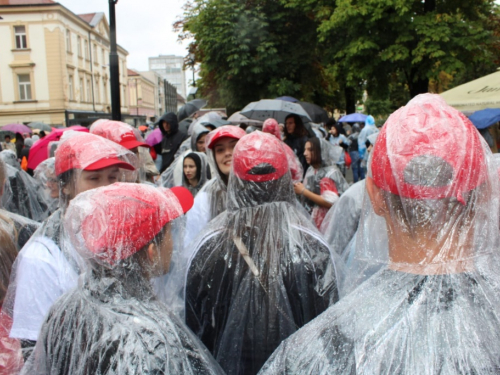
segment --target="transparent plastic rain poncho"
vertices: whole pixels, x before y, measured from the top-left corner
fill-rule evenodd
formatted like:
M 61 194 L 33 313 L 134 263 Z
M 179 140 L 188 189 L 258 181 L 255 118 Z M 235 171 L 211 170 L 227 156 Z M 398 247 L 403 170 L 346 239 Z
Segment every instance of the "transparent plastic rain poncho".
M 204 123 L 208 123 L 219 120 L 222 120 L 223 116 L 223 113 L 215 111 L 211 111 L 194 120 L 189 126 L 188 131 L 188 135 L 192 135 L 194 131 L 195 126 L 198 124 L 203 125 Z
M 499 181 L 490 150 L 470 121 L 459 112 L 448 106 L 438 95 L 424 94 L 414 98 L 408 104 L 391 115 L 383 128 L 372 153 L 371 164 L 372 177 L 367 179 L 367 188 L 374 205 L 364 205 L 357 241 L 357 256 L 368 264 L 386 264 L 383 268 L 313 322 L 283 343 L 266 365 L 261 374 L 417 374 L 425 375 L 498 374 L 500 369 L 498 350 L 500 343 L 500 280 L 498 250 Z M 389 247 L 377 241 L 379 230 L 387 234 Z M 382 221 L 373 220 L 374 215 Z
M 0 158 L 6 163 L 6 178 L 3 195 L 2 194 L 1 204 L 4 209 L 10 212 L 20 215 L 38 222 L 45 220 L 50 214 L 49 204 L 41 188 L 34 178 L 29 175 L 28 173 L 21 169 L 14 152 L 7 150 L 0 152 Z
M 208 180 L 207 176 L 210 172 L 207 157 L 205 153 L 193 152 L 189 150 L 184 152 L 184 154 L 180 155 L 161 175 L 157 183 L 158 186 L 169 188 L 176 186 L 185 186 L 195 197 L 200 190 L 201 190 Z M 183 165 L 185 158 L 194 153 L 198 158 L 200 164 L 198 174 L 198 184 L 195 186 L 191 186 L 187 181 L 184 174 Z
M 39 188 L 42 193 L 44 198 L 48 205 L 49 214 L 51 214 L 57 210 L 59 203 L 59 189 L 55 172 L 55 157 L 52 157 L 42 162 L 35 168 L 34 173 L 34 178 L 38 183 Z
M 285 151 L 289 166 L 292 177 L 292 182 L 298 182 L 302 181 L 304 175 L 304 171 L 301 163 L 299 159 L 295 154 L 291 148 L 283 142 L 281 143 Z M 263 123 L 262 131 L 266 133 L 273 134 L 278 140 L 282 141 L 281 134 L 280 130 L 279 125 L 276 120 L 272 119 L 268 119 Z
M 142 137 L 139 130 L 124 122 L 104 119 L 99 119 L 92 124 L 89 130 L 91 134 L 94 134 L 102 137 L 114 142 L 131 151 L 136 153 L 137 157 L 139 158 L 138 181 L 143 182 L 149 179 L 150 180 L 152 176 L 160 174 L 155 167 L 151 166 L 155 163 L 146 156 L 149 155 L 149 146 Z
M 379 132 L 379 129 L 376 127 L 374 118 L 372 116 L 368 116 L 365 121 L 365 125 L 363 129 L 361 130 L 359 135 L 358 138 L 358 149 L 361 159 L 365 155 L 366 151 L 366 142 L 368 138 L 369 135 Z
M 228 125 L 219 128 L 209 133 L 205 140 L 207 159 L 212 172 L 212 179 L 208 181 L 198 193 L 195 199 L 193 209 L 188 212 L 187 216 L 187 227 L 185 244 L 186 248 L 192 240 L 204 229 L 208 222 L 226 210 L 227 178 L 219 169 L 216 162 L 214 152 L 212 148 L 218 139 L 226 137 L 239 139 L 245 135 L 245 131 L 236 126 Z
M 170 313 L 166 306 L 157 301 L 153 293 L 150 278 L 168 272 L 173 232 L 178 229 L 176 221 L 192 203 L 192 197 L 186 189 L 178 188 L 179 192 L 142 184 L 117 183 L 112 185 L 84 192 L 71 202 L 64 217 L 64 225 L 74 247 L 86 264 L 86 271 L 82 275 L 76 288 L 59 299 L 50 310 L 42 328 L 39 340 L 32 355 L 22 371 L 26 374 L 121 374 L 125 375 L 142 374 L 222 374 L 222 370 L 196 337 L 183 323 Z M 180 200 L 190 200 L 187 205 Z
M 341 147 L 332 145 L 324 139 L 312 138 L 307 142 L 315 142 L 319 141 L 321 152 L 321 166 L 318 170 L 311 166 L 307 169 L 304 179 L 304 184 L 305 188 L 317 195 L 321 195 L 321 197 L 330 203 L 335 204 L 341 194 L 348 189 L 349 185 L 336 165 L 341 156 L 344 151 Z M 301 202 L 310 214 L 317 227 L 320 228 L 321 224 L 329 209 L 325 207 L 321 207 L 301 195 Z
M 60 190 L 60 208 L 52 214 L 34 234 L 18 255 L 13 270 L 6 300 L 2 311 L 14 320 L 10 336 L 27 341 L 36 341 L 44 318 L 55 300 L 67 291 L 76 286 L 77 278 L 83 269 L 81 258 L 65 238 L 66 234 L 62 226 L 62 218 L 69 202 L 73 197 L 86 190 L 120 181 L 136 181 L 137 177 L 134 167 L 138 165 L 137 156 L 115 143 L 101 137 L 89 133 L 66 131 L 56 152 L 55 169 Z M 97 167 L 104 167 L 96 171 L 89 170 Z
M 187 268 L 185 286 L 186 323 L 203 342 L 228 374 L 256 374 L 280 342 L 320 314 L 338 299 L 336 266 L 329 248 L 311 222 L 297 210 L 289 169 L 284 150 L 279 140 L 268 134 L 257 131 L 242 138 L 235 147 L 228 189 L 227 211 L 210 222 L 206 229 L 193 243 L 195 249 Z

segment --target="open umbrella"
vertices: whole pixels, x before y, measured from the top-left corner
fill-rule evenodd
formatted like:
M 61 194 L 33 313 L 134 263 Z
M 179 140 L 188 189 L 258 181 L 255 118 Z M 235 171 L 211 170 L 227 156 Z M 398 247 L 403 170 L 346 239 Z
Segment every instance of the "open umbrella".
M 216 128 L 218 128 L 225 125 L 233 125 L 229 121 L 221 119 L 217 119 L 215 120 L 200 122 L 199 123 L 204 126 L 210 125 Z
M 232 124 L 237 125 L 244 124 L 251 125 L 259 127 L 262 127 L 263 123 L 262 121 L 250 119 L 243 115 L 239 112 L 240 111 L 234 113 L 226 120 L 228 121 Z
M 137 128 L 142 132 L 146 132 L 148 130 L 148 126 L 144 125 L 142 125 Z
M 48 158 L 49 152 L 48 148 L 50 143 L 53 142 L 59 141 L 64 132 L 68 130 L 88 132 L 89 130 L 83 127 L 73 126 L 73 127 L 61 129 L 54 129 L 50 134 L 34 143 L 29 152 L 28 164 L 28 168 L 33 170 L 42 162 Z
M 10 131 L 14 133 L 22 133 L 20 134 L 27 133 L 32 133 L 32 130 L 27 126 L 22 124 L 14 123 L 13 124 L 9 124 L 4 126 L 0 128 L 0 130 L 5 131 Z
M 483 129 L 487 128 L 496 123 L 500 121 L 500 108 L 488 108 L 486 109 L 480 110 L 473 113 L 469 118 L 474 125 L 478 129 Z
M 52 128 L 48 125 L 42 122 L 32 122 L 27 125 L 32 129 L 35 129 L 42 130 L 46 132 L 52 132 Z
M 363 124 L 368 116 L 360 113 L 352 113 L 354 114 L 349 114 L 344 116 L 337 121 L 339 122 L 363 122 Z
M 298 102 L 299 105 L 307 112 L 311 119 L 313 123 L 326 123 L 328 120 L 328 114 L 324 109 L 317 105 L 313 103 L 303 102 Z
M 206 106 L 207 102 L 206 100 L 200 99 L 195 99 L 188 102 L 183 106 L 179 109 L 178 114 L 177 112 L 178 121 L 182 121 L 184 119 L 189 117 L 196 112 L 205 106 Z
M 283 97 L 274 98 L 277 100 L 281 100 L 290 102 L 294 103 L 298 103 L 299 101 L 299 100 L 294 98 L 290 96 L 281 96 Z
M 311 118 L 303 108 L 298 104 L 276 99 L 264 99 L 257 102 L 253 102 L 247 105 L 241 112 L 241 114 L 251 119 L 263 121 L 269 118 L 273 118 L 279 122 L 277 123 L 284 123 L 286 117 L 290 114 L 294 114 L 300 116 L 304 122 L 310 122 Z
M 152 132 L 148 134 L 145 140 L 146 143 L 152 147 L 161 142 L 163 138 L 163 135 L 160 129 L 158 128 L 157 128 L 152 131 Z
M 179 122 L 179 130 L 184 132 L 187 133 L 191 123 L 194 121 L 196 121 L 191 118 L 185 118 L 185 119 Z

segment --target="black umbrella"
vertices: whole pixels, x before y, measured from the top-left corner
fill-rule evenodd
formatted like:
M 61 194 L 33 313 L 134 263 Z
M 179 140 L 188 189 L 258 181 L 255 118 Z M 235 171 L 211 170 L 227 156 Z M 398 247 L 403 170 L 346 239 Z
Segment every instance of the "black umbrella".
M 328 114 L 324 109 L 317 105 L 312 103 L 304 102 L 300 102 L 296 103 L 298 104 L 307 112 L 311 119 L 313 123 L 325 123 L 328 119 Z
M 179 129 L 187 134 L 188 130 L 188 129 L 190 125 L 193 121 L 194 120 L 190 118 L 186 118 L 179 122 Z
M 193 100 L 188 102 L 183 106 L 180 108 L 177 114 L 178 120 L 181 121 L 189 117 L 196 112 L 202 108 L 207 104 L 206 100 L 200 99 L 195 99 Z

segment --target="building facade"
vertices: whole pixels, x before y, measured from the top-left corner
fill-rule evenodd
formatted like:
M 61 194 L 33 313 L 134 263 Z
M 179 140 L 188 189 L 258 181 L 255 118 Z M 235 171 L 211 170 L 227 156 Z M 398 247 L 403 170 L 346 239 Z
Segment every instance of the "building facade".
M 182 56 L 168 55 L 160 55 L 157 57 L 149 57 L 149 70 L 159 74 L 177 89 L 177 93 L 186 98 L 187 93 L 186 82 L 186 72 L 184 69 L 184 59 Z
M 109 26 L 104 13 L 97 13 L 77 15 L 61 5 L 51 0 L 0 0 L 0 10 L 3 20 L 0 20 L 0 118 L 0 126 L 15 122 L 27 123 L 33 121 L 40 121 L 53 126 L 68 126 L 74 124 L 88 125 L 97 118 L 109 116 L 111 111 L 109 60 L 110 45 L 109 40 Z M 129 113 L 127 62 L 128 51 L 118 46 L 121 93 L 121 111 L 125 114 Z
M 167 109 L 167 105 L 165 93 L 165 85 L 166 83 L 163 77 L 157 73 L 152 71 L 143 71 L 138 73 L 144 77 L 154 83 L 155 101 L 155 119 L 160 117 Z M 151 119 L 152 122 L 156 120 Z

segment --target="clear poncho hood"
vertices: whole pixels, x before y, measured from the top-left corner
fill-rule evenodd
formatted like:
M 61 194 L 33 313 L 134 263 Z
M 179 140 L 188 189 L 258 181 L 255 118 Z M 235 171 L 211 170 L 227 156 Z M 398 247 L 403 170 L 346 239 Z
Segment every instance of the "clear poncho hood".
M 414 98 L 408 104 L 391 115 L 382 129 L 371 155 L 371 177 L 367 178 L 360 223 L 355 239 L 354 262 L 346 268 L 352 279 L 368 279 L 320 317 L 283 343 L 266 365 L 260 374 L 325 374 L 330 373 L 355 374 L 494 374 L 500 371 L 500 360 L 495 349 L 500 345 L 500 286 L 498 250 L 499 178 L 490 150 L 470 121 L 459 112 L 447 105 L 438 95 L 424 94 Z
M 194 243 L 195 249 L 185 272 L 185 291 L 186 323 L 204 343 L 225 371 L 232 374 L 255 374 L 281 341 L 320 314 L 338 299 L 336 265 L 330 250 L 310 221 L 296 209 L 288 163 L 281 143 L 273 136 L 257 131 L 243 137 L 234 148 L 232 169 L 228 187 L 228 210 L 212 221 Z

